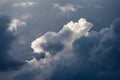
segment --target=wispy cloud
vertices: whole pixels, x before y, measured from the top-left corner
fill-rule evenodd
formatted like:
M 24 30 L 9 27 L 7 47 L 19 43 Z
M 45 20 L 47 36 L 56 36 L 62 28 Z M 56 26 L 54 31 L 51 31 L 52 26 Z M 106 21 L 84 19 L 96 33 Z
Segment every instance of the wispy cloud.
M 84 8 L 84 6 L 71 4 L 61 5 L 58 3 L 53 3 L 53 6 L 54 8 L 59 10 L 64 13 L 69 12 L 73 12 L 77 11 L 78 8 Z
M 14 3 L 13 6 L 22 7 L 26 7 L 24 8 L 30 7 L 32 7 L 38 4 L 36 2 L 32 2 L 28 1 L 29 2 L 24 2 Z

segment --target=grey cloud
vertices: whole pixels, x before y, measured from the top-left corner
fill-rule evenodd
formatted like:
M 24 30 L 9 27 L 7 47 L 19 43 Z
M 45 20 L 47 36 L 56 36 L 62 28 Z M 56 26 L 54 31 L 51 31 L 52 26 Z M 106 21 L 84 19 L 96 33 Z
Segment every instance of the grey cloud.
M 116 74 L 120 74 L 119 61 L 120 61 L 118 57 L 120 57 L 119 53 L 120 53 L 119 47 L 120 48 L 119 36 L 120 20 L 118 19 L 116 20 L 112 23 L 112 24 L 110 28 L 103 29 L 99 32 L 93 32 L 95 33 L 91 32 L 91 34 L 89 36 L 85 37 L 84 36 L 82 37 L 74 43 L 76 53 L 80 56 L 82 56 L 82 57 L 85 62 L 87 61 L 87 63 L 82 62 L 84 63 L 82 64 L 87 64 L 92 63 L 94 65 L 94 64 L 98 66 L 94 66 L 93 72 L 95 69 L 94 76 L 96 76 L 96 78 L 94 77 L 92 77 L 96 80 L 102 79 L 103 80 L 115 80 L 113 79 L 119 80 L 120 78 L 118 75 L 114 75 Z M 89 72 L 88 70 L 89 74 L 91 74 L 90 70 Z M 91 67 L 91 65 L 88 66 Z M 96 69 L 98 70 L 95 70 Z
M 53 41 L 55 42 L 48 41 L 46 45 L 46 43 L 41 44 L 41 46 L 43 49 L 44 50 L 49 52 L 54 55 L 55 54 L 58 52 L 63 50 L 64 46 L 64 44 L 58 41 Z
M 15 36 L 13 36 L 12 32 L 10 32 L 7 30 L 10 22 L 10 18 L 8 16 L 4 15 L 0 15 L 0 71 L 4 71 L 15 70 L 19 69 L 24 63 L 25 62 L 22 62 L 13 58 L 13 57 L 9 55 L 9 51 L 11 48 L 12 43 L 15 39 Z

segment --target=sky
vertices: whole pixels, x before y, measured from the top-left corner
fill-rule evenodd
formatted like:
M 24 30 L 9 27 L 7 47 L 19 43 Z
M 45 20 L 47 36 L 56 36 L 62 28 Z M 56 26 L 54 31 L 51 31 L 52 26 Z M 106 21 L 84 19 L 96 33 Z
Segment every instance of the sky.
M 120 22 L 120 12 L 119 8 L 120 0 L 0 0 L 0 80 L 120 80 Z

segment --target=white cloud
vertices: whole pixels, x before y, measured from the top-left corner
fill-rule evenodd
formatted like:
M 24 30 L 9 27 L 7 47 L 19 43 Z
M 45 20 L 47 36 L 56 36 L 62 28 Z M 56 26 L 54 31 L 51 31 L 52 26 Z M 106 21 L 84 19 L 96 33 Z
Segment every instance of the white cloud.
M 18 27 L 25 26 L 27 25 L 26 20 L 29 18 L 31 18 L 31 15 L 27 14 L 27 15 L 20 16 L 19 18 L 13 18 L 10 23 L 8 29 L 10 31 L 14 31 L 15 30 L 16 31 Z
M 41 52 L 45 53 L 46 56 L 45 61 L 46 61 L 45 64 L 48 60 L 48 62 L 52 60 L 52 56 L 50 52 L 49 51 L 45 51 L 42 47 L 41 45 L 44 44 L 50 44 L 47 42 L 51 41 L 51 43 L 60 42 L 65 45 L 64 49 L 60 52 L 63 53 L 71 50 L 73 41 L 84 35 L 88 34 L 90 32 L 88 32 L 91 28 L 93 25 L 93 24 L 87 21 L 85 20 L 87 19 L 81 18 L 79 21 L 74 23 L 73 21 L 70 22 L 63 26 L 63 27 L 58 33 L 54 32 L 48 32 L 46 33 L 42 36 L 38 38 L 31 43 L 31 47 L 34 51 L 34 53 L 41 53 Z M 27 62 L 29 63 L 33 63 L 35 61 L 36 63 L 36 60 L 34 59 L 32 60 Z M 59 59 L 59 56 L 55 56 L 57 57 L 54 57 L 54 59 Z M 43 64 L 43 61 L 42 62 Z
M 77 7 L 71 4 L 68 4 L 63 6 L 57 3 L 54 3 L 53 6 L 54 8 L 58 9 L 62 12 L 73 12 L 77 11 Z
M 13 6 L 26 7 L 32 7 L 38 3 L 34 2 L 31 2 L 27 1 L 29 2 L 24 2 L 14 3 Z
M 11 31 L 17 30 L 17 28 L 22 26 L 26 26 L 28 24 L 24 21 L 19 19 L 13 18 L 15 19 L 12 19 L 10 24 L 8 30 Z

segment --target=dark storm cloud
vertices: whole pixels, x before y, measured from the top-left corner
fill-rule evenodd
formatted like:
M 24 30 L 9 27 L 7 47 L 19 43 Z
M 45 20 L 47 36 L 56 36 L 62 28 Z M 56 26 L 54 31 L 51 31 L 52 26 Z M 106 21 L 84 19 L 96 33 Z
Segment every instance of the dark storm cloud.
M 118 19 L 114 21 L 109 30 L 109 32 L 105 30 L 103 35 L 104 35 L 100 42 L 98 47 L 96 48 L 95 49 L 92 54 L 91 57 L 91 59 L 101 65 L 106 69 L 100 72 L 102 73 L 98 73 L 100 78 L 110 80 L 115 80 L 113 79 L 118 80 L 120 79 L 119 74 L 120 76 L 120 63 L 119 65 L 120 61 L 120 34 L 119 36 L 120 32 L 119 33 L 120 29 L 120 20 Z
M 34 54 L 34 57 L 38 60 L 46 58 L 45 57 L 45 53 L 41 53 L 39 54 Z
M 21 67 L 24 63 L 16 60 L 12 58 L 13 57 L 9 55 L 8 52 L 10 50 L 12 42 L 15 40 L 15 36 L 12 35 L 12 32 L 10 32 L 7 30 L 10 22 L 10 18 L 8 16 L 4 15 L 0 15 L 0 71 L 4 71 L 15 70 Z
M 120 40 L 120 36 L 119 33 L 120 35 L 119 29 L 120 31 L 120 20 L 118 19 L 114 21 L 110 27 L 111 28 L 107 28 L 103 29 L 99 32 L 90 32 L 89 36 L 86 37 L 84 36 L 74 42 L 75 53 L 82 58 L 84 66 L 86 65 L 89 66 L 89 69 L 86 74 L 90 75 L 89 78 L 90 76 L 91 78 L 88 79 L 97 80 L 101 80 L 99 79 L 106 80 L 118 80 L 120 79 L 119 75 L 120 77 L 120 58 L 119 60 L 120 54 L 120 43 L 119 38 Z M 86 77 L 83 77 L 83 80 L 86 80 Z M 92 72 L 93 76 L 92 78 L 91 75 L 92 76 L 91 74 Z M 78 80 L 81 78 L 79 77 L 78 77 Z M 93 67 L 95 68 L 92 68 Z

